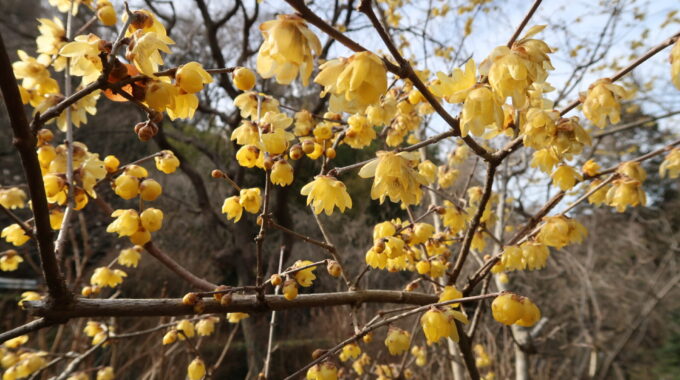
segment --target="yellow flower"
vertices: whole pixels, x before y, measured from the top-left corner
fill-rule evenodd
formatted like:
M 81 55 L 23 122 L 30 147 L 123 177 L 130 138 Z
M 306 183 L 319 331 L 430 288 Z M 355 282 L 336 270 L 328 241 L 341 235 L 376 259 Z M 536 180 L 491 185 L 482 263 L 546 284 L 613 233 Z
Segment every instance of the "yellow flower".
M 671 51 L 670 57 L 671 65 L 671 77 L 672 81 L 676 88 L 680 89 L 680 38 L 674 45 Z
M 8 209 L 13 209 L 26 207 L 25 206 L 26 195 L 24 191 L 17 187 L 8 188 L 0 189 L 0 205 Z
M 611 124 L 617 124 L 620 120 L 621 107 L 620 100 L 627 99 L 631 96 L 622 86 L 613 84 L 611 80 L 607 78 L 603 78 L 598 80 L 590 86 L 587 94 L 583 102 L 583 114 L 595 125 L 600 128 L 604 128 L 607 124 L 607 117 Z
M 74 16 L 78 14 L 78 10 L 81 3 L 89 6 L 93 0 L 49 0 L 49 4 L 54 7 L 55 7 L 60 11 L 58 12 L 67 13 L 71 11 Z
M 0 270 L 5 271 L 13 271 L 17 269 L 20 263 L 24 261 L 22 257 L 14 250 L 9 250 L 0 254 Z
M 189 365 L 187 369 L 188 377 L 191 380 L 199 380 L 203 378 L 206 374 L 206 370 L 204 362 L 199 358 L 195 358 Z
M 162 344 L 165 345 L 175 343 L 178 337 L 178 333 L 175 329 L 171 329 L 165 334 L 164 335 L 162 339 Z
M 438 169 L 438 182 L 437 180 L 438 186 L 442 189 L 446 189 L 450 187 L 454 184 L 456 179 L 457 179 L 459 174 L 459 170 L 455 169 L 450 169 L 445 166 L 439 166 Z
M 282 289 L 283 295 L 286 300 L 290 301 L 294 299 L 298 296 L 298 284 L 295 280 L 291 279 L 288 279 L 284 284 Z
M 324 361 L 309 368 L 306 374 L 306 380 L 338 380 L 338 370 L 336 366 L 332 362 L 328 361 Z
M 459 336 L 455 321 L 458 320 L 464 323 L 468 323 L 467 317 L 461 312 L 449 309 L 444 311 L 434 308 L 432 308 L 425 313 L 424 313 L 420 320 L 428 345 L 438 342 L 441 338 L 448 337 L 456 342 L 459 340 Z
M 236 88 L 243 91 L 250 91 L 255 85 L 256 81 L 256 77 L 254 73 L 249 69 L 244 67 L 240 67 L 233 71 L 233 82 Z
M 481 72 L 488 75 L 490 85 L 500 96 L 504 101 L 508 96 L 512 98 L 513 107 L 524 108 L 528 101 L 527 91 L 532 83 L 536 82 L 543 83 L 547 76 L 547 70 L 553 70 L 548 54 L 553 50 L 543 41 L 529 38 L 540 31 L 546 26 L 535 26 L 529 30 L 523 38 L 514 43 L 512 47 L 502 46 L 496 47 L 482 65 Z
M 241 124 L 237 128 L 233 130 L 230 139 L 240 145 L 257 145 L 259 142 L 259 130 L 256 124 L 248 120 L 243 120 Z
M 589 203 L 593 204 L 598 206 L 606 202 L 607 192 L 611 188 L 611 184 L 607 184 L 589 196 L 588 199 Z M 595 179 L 597 180 L 592 181 L 589 186 L 588 191 L 589 191 L 600 185 L 603 181 L 599 179 Z
M 113 368 L 114 367 L 108 366 L 97 371 L 96 380 L 114 380 L 115 376 Z M 98 3 L 102 1 L 100 0 L 99 1 Z
M 393 202 L 397 203 L 401 202 L 407 205 L 419 204 L 422 197 L 422 192 L 421 185 L 427 185 L 427 180 L 413 169 L 419 158 L 419 152 L 403 152 L 396 154 L 394 152 L 380 151 L 377 154 L 377 159 L 370 162 L 362 167 L 358 175 L 364 178 L 375 177 L 371 190 L 371 199 L 380 199 L 381 204 L 387 196 Z
M 64 45 L 59 52 L 59 56 L 70 58 L 70 69 L 72 75 L 83 77 L 83 84 L 88 84 L 96 80 L 103 70 L 103 66 L 99 56 L 100 52 L 101 39 L 93 34 L 75 36 L 74 41 Z
M 147 10 L 138 10 L 133 12 L 133 18 L 127 31 L 125 36 L 128 37 L 132 36 L 137 30 L 141 30 L 144 33 L 152 32 L 157 34 L 159 38 L 169 44 L 174 44 L 174 41 L 168 37 L 165 27 L 163 25 L 156 17 L 153 13 Z M 126 22 L 128 17 L 127 13 L 124 13 L 121 21 Z
M 330 176 L 325 176 L 319 175 L 311 182 L 305 185 L 301 190 L 301 195 L 307 195 L 307 206 L 311 203 L 315 214 L 319 214 L 323 210 L 327 215 L 331 215 L 336 205 L 341 212 L 344 212 L 346 208 L 352 208 L 352 201 L 343 183 L 335 178 Z
M 8 348 L 15 349 L 29 341 L 29 337 L 26 335 L 22 335 L 15 338 L 10 339 L 4 342 L 3 345 Z
M 127 174 L 123 174 L 114 179 L 114 190 L 115 194 L 126 200 L 133 199 L 138 195 L 139 191 L 139 184 L 140 182 L 138 178 Z
M 440 294 L 439 296 L 438 303 L 449 301 L 456 299 L 462 298 L 463 296 L 462 292 L 458 290 L 455 286 L 446 286 Z M 451 307 L 455 307 L 459 306 L 459 303 L 454 303 L 449 305 Z
M 190 338 L 195 336 L 195 330 L 194 326 L 192 322 L 186 319 L 179 321 L 176 325 L 176 331 L 181 332 L 178 336 L 178 340 L 185 340 L 187 337 Z
M 252 168 L 259 164 L 259 159 L 261 155 L 260 149 L 255 145 L 245 145 L 238 149 L 236 154 L 236 158 L 239 164 L 240 165 L 247 168 Z
M 520 247 L 522 251 L 523 259 L 525 265 L 527 269 L 532 270 L 541 269 L 546 266 L 547 260 L 550 254 L 550 251 L 548 247 L 540 243 L 533 241 L 528 241 L 521 244 Z
M 21 61 L 12 63 L 13 72 L 17 79 L 22 79 L 22 87 L 28 90 L 36 90 L 41 94 L 59 93 L 59 86 L 55 79 L 50 77 L 50 73 L 47 67 L 50 60 L 49 56 L 43 55 L 39 56 L 38 59 L 31 57 L 22 50 L 18 50 L 17 53 Z
M 286 131 L 286 128 L 292 124 L 293 119 L 282 113 L 266 112 L 259 122 L 261 129 L 259 141 L 260 142 L 259 147 L 263 150 L 271 155 L 278 155 L 284 153 L 288 146 L 288 142 L 294 138 L 293 134 Z
M 162 225 L 163 219 L 163 213 L 161 210 L 154 208 L 147 208 L 141 213 L 140 217 L 140 221 L 143 228 L 149 232 L 154 232 L 160 229 Z
M 65 42 L 65 31 L 62 21 L 55 17 L 51 20 L 46 18 L 39 18 L 38 20 L 40 24 L 38 27 L 40 34 L 36 40 L 38 53 L 45 54 L 51 56 L 56 55 Z
M 343 345 L 342 351 L 339 356 L 340 360 L 344 362 L 350 359 L 355 359 L 362 353 L 361 349 L 358 344 L 354 343 L 350 343 L 344 346 Z
M 617 168 L 616 172 L 620 174 L 635 180 L 642 182 L 646 179 L 646 174 L 645 170 L 641 167 L 640 163 L 635 161 L 628 161 L 623 163 Z
M 136 233 L 140 226 L 140 219 L 137 211 L 130 209 L 127 210 L 119 209 L 113 212 L 111 216 L 116 218 L 107 228 L 107 232 L 112 233 L 118 233 L 118 237 L 130 236 Z
M 468 218 L 467 212 L 449 201 L 444 201 L 445 212 L 442 216 L 442 219 L 444 226 L 448 227 L 452 234 L 456 234 L 464 228 Z
M 212 83 L 213 79 L 211 75 L 204 69 L 200 63 L 193 61 L 179 67 L 175 75 L 176 85 L 186 93 L 195 93 L 201 91 L 203 88 L 204 84 Z
M 553 140 L 557 132 L 556 125 L 560 117 L 559 113 L 554 110 L 549 110 L 538 108 L 530 108 L 526 113 L 526 122 L 520 124 L 524 135 L 523 140 L 525 145 L 532 148 L 537 149 L 547 148 Z
M 584 178 L 575 169 L 568 165 L 561 165 L 552 173 L 551 177 L 554 185 L 558 186 L 562 191 L 566 191 L 574 187 L 576 183 L 582 180 Z
M 241 117 L 255 119 L 258 115 L 258 98 L 260 98 L 260 112 L 262 115 L 268 112 L 273 112 L 277 113 L 280 112 L 278 100 L 266 95 L 257 93 L 252 91 L 248 91 L 241 94 L 234 98 L 234 104 L 240 111 Z
M 341 58 L 329 61 L 321 65 L 319 74 L 315 77 L 314 81 L 324 86 L 321 96 L 331 93 L 329 109 L 332 112 L 347 112 L 354 113 L 364 111 L 367 106 L 378 103 L 381 96 L 387 91 L 387 76 L 385 66 L 381 59 L 371 52 L 366 51 L 357 53 L 347 59 Z
M 23 303 L 27 301 L 35 301 L 40 300 L 43 298 L 39 293 L 32 291 L 26 291 L 21 294 L 21 299 L 18 303 L 18 304 L 23 310 Z
M 502 99 L 495 94 L 488 86 L 480 86 L 475 88 L 468 93 L 464 103 L 460 118 L 461 135 L 464 137 L 471 133 L 477 136 L 482 136 L 487 128 L 499 130 L 503 127 L 504 115 L 502 107 Z
M 15 223 L 8 226 L 4 228 L 0 234 L 0 238 L 4 238 L 7 242 L 12 244 L 15 246 L 21 246 L 31 239 L 19 225 Z
M 614 180 L 606 195 L 606 203 L 611 206 L 616 208 L 617 212 L 624 212 L 628 206 L 634 207 L 639 205 L 646 206 L 646 195 L 641 186 L 642 182 L 634 178 L 625 176 L 624 177 Z
M 270 176 L 271 182 L 277 185 L 281 186 L 285 186 L 290 185 L 293 181 L 294 177 L 294 173 L 293 168 L 284 158 L 280 160 L 276 161 L 272 167 Z
M 138 246 L 134 246 L 136 247 L 125 249 L 120 251 L 117 261 L 120 265 L 128 267 L 137 267 L 140 259 L 141 259 L 141 255 L 142 247 Z
M 239 201 L 239 196 L 233 196 L 225 199 L 222 208 L 222 213 L 226 214 L 228 220 L 233 219 L 235 223 L 240 220 L 242 215 L 243 209 Z
M 481 344 L 476 344 L 473 348 L 476 355 L 476 359 L 475 362 L 477 367 L 479 368 L 483 368 L 488 367 L 491 365 L 491 361 L 487 353 L 484 348 Z
M 154 73 L 158 71 L 159 65 L 163 65 L 163 59 L 159 52 L 172 53 L 168 45 L 175 43 L 166 36 L 159 35 L 155 32 L 150 32 L 144 33 L 142 29 L 135 31 L 132 35 L 132 40 L 128 46 L 126 54 L 126 58 L 133 63 L 141 73 L 155 79 Z
M 306 136 L 310 134 L 315 125 L 313 115 L 307 110 L 304 109 L 300 111 L 295 113 L 295 121 L 294 134 L 297 136 Z
M 140 183 L 139 188 L 140 197 L 145 201 L 153 201 L 159 197 L 162 192 L 162 188 L 160 184 L 156 181 L 152 179 L 145 179 Z
M 418 164 L 418 173 L 425 178 L 428 184 L 431 184 L 435 180 L 437 172 L 437 166 L 429 160 L 426 160 Z
M 519 296 L 512 294 L 504 294 L 495 298 L 491 305 L 493 318 L 497 321 L 506 325 L 510 325 L 513 324 L 523 316 L 524 309 Z
M 666 172 L 668 172 L 668 176 L 672 179 L 680 177 L 680 148 L 674 148 L 667 154 L 659 168 L 659 173 L 662 178 L 666 176 Z M 1 194 L 0 196 L 0 204 L 2 201 Z
M 259 27 L 264 40 L 258 52 L 256 65 L 258 73 L 265 79 L 275 76 L 278 84 L 289 84 L 296 78 L 299 72 L 304 86 L 308 85 L 309 78 L 313 70 L 313 58 L 321 52 L 321 45 L 319 40 L 313 32 L 309 30 L 306 23 L 299 15 L 278 15 L 276 20 L 272 20 L 262 23 Z
M 237 323 L 241 320 L 249 317 L 249 314 L 245 313 L 237 312 L 233 313 L 227 313 L 227 318 L 229 323 Z
M 355 149 L 361 149 L 371 144 L 371 143 L 376 137 L 375 129 L 366 116 L 358 114 L 354 114 L 347 119 L 349 127 L 346 132 L 343 142 Z
M 174 99 L 174 104 L 169 105 L 166 111 L 171 120 L 174 120 L 178 118 L 185 119 L 192 119 L 199 104 L 198 97 L 194 94 L 186 94 L 178 93 Z
M 590 177 L 594 176 L 599 172 L 601 168 L 599 164 L 597 164 L 592 158 L 585 163 L 584 164 L 582 168 L 583 173 Z
M 160 155 L 155 157 L 156 168 L 160 171 L 166 174 L 170 174 L 174 172 L 180 165 L 179 159 L 175 156 L 173 152 L 169 150 L 161 150 Z
M 534 152 L 532 156 L 532 160 L 530 164 L 531 167 L 538 167 L 542 171 L 546 173 L 552 172 L 553 167 L 560 162 L 559 158 L 555 153 L 553 149 L 541 149 Z
M 539 232 L 536 239 L 540 243 L 557 248 L 562 248 L 567 245 L 576 242 L 580 243 L 587 234 L 586 228 L 576 220 L 570 219 L 561 215 L 548 217 L 543 218 L 544 223 Z
M 116 269 L 112 270 L 107 267 L 100 267 L 96 268 L 90 280 L 91 284 L 95 286 L 105 287 L 109 287 L 113 288 L 117 286 L 123 282 L 123 277 L 127 277 L 127 275 L 124 271 Z
M 108 26 L 112 26 L 116 24 L 117 18 L 115 10 L 113 6 L 110 1 L 106 0 L 97 0 L 96 13 L 97 17 L 103 25 Z
M 104 160 L 104 164 L 105 168 L 108 173 L 113 173 L 117 171 L 119 167 L 120 163 L 120 162 L 116 157 L 112 155 L 107 155 Z
M 153 81 L 146 86 L 144 102 L 152 109 L 160 112 L 164 111 L 168 108 L 175 108 L 176 104 L 175 104 L 178 93 L 177 89 L 178 88 L 169 83 L 160 81 Z
M 388 331 L 387 336 L 384 342 L 388 350 L 391 355 L 400 355 L 409 348 L 411 338 L 410 333 L 404 330 L 394 327 L 390 327 Z
M 462 103 L 467 96 L 467 93 L 473 88 L 476 83 L 476 66 L 474 60 L 469 59 L 465 66 L 465 71 L 455 67 L 450 77 L 441 72 L 436 73 L 438 79 L 433 82 L 429 87 L 434 95 L 444 98 L 448 103 Z
M 215 317 L 210 317 L 202 319 L 196 323 L 196 331 L 199 336 L 210 336 L 214 332 L 215 328 L 215 323 L 220 320 Z
M 298 284 L 304 287 L 308 287 L 312 285 L 312 281 L 316 279 L 316 277 L 313 272 L 316 268 L 316 266 L 313 266 L 306 269 L 298 271 L 293 275 Z M 297 260 L 294 265 L 292 269 L 303 267 L 314 263 L 310 261 L 306 260 Z
M 260 209 L 262 201 L 261 192 L 259 188 L 252 188 L 248 189 L 241 189 L 239 197 L 239 202 L 242 207 L 248 212 L 253 214 L 257 213 Z

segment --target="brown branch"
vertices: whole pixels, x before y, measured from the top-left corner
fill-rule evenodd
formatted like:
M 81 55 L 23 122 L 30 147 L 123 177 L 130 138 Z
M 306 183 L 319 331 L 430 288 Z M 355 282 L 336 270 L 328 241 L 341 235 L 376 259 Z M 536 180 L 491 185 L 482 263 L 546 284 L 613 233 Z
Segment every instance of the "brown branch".
M 23 107 L 15 76 L 1 34 L 0 36 L 0 87 L 9 117 L 14 138 L 13 143 L 20 155 L 27 183 L 33 210 L 38 248 L 43 274 L 50 296 L 60 303 L 67 303 L 70 298 L 70 295 L 54 253 L 53 232 L 50 224 L 48 207 L 41 170 L 36 151 L 36 138 L 31 132 Z
M 47 327 L 60 323 L 55 321 L 44 318 L 40 318 L 23 325 L 7 331 L 0 333 L 0 344 L 1 344 L 10 339 L 36 331 L 41 329 Z
M 33 229 L 30 227 L 20 218 L 10 210 L 6 208 L 1 204 L 0 205 L 0 211 L 4 212 L 7 216 L 11 218 L 14 222 L 20 226 L 29 237 L 34 238 Z
M 166 254 L 157 248 L 152 242 L 149 242 L 144 245 L 145 250 L 169 269 L 194 287 L 201 290 L 211 291 L 218 287 L 217 285 L 210 282 L 195 275 L 179 264 Z
M 457 258 L 453 268 L 449 275 L 448 280 L 448 284 L 455 284 L 469 253 L 470 247 L 476 231 L 480 224 L 482 216 L 485 210 L 487 204 L 491 196 L 496 168 L 496 164 L 489 163 L 487 169 L 487 175 L 483 194 L 480 200 L 477 210 L 465 235 Z
M 259 301 L 255 295 L 234 295 L 231 304 L 224 306 L 214 299 L 204 299 L 205 305 L 204 313 L 215 313 L 238 312 L 254 313 L 280 310 L 347 305 L 362 303 L 384 303 L 426 305 L 435 303 L 439 299 L 435 295 L 413 292 L 406 292 L 387 290 L 363 290 L 333 293 L 302 294 L 292 301 L 286 300 L 283 296 L 265 295 L 263 303 Z M 96 299 L 76 298 L 71 306 L 60 309 L 50 308 L 44 301 L 24 301 L 24 307 L 37 316 L 53 319 L 59 319 L 89 317 L 160 316 L 170 316 L 191 315 L 195 314 L 193 306 L 183 304 L 181 299 Z M 464 300 L 471 300 L 479 298 L 467 298 Z
M 535 0 L 532 6 L 523 19 L 517 28 L 508 42 L 507 45 L 508 48 L 511 48 L 514 43 L 517 39 L 525 27 L 540 5 L 543 0 Z

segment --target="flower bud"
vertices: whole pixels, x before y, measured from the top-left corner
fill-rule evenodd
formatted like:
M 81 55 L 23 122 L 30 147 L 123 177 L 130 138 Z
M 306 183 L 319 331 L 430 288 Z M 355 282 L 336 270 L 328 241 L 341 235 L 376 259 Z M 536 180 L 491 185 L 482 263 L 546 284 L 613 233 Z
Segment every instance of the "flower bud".
M 254 73 L 249 69 L 244 67 L 240 67 L 233 71 L 233 81 L 236 88 L 243 91 L 248 91 L 252 89 L 255 85 L 256 81 L 256 77 Z
M 337 277 L 336 278 L 340 276 L 342 272 L 342 268 L 338 262 L 334 260 L 330 260 L 327 264 L 327 270 L 329 274 L 333 277 Z
M 301 159 L 304 153 L 300 144 L 295 144 L 290 148 L 289 155 L 292 160 L 296 160 Z
M 213 298 L 218 301 L 222 301 L 221 300 L 225 294 L 223 291 L 225 291 L 229 289 L 229 287 L 225 285 L 219 285 L 218 287 L 213 290 L 217 292 L 223 292 L 221 293 L 217 293 L 213 294 Z
M 211 171 L 211 177 L 214 178 L 222 178 L 224 177 L 224 173 L 220 170 L 216 169 Z
M 273 274 L 270 278 L 270 280 L 273 286 L 277 286 L 281 284 L 283 280 L 282 281 L 282 277 L 278 274 Z
M 199 295 L 193 292 L 189 292 L 191 293 L 188 293 L 183 297 L 182 302 L 185 305 L 195 305 L 199 300 Z
M 301 148 L 302 146 L 302 151 L 307 154 L 314 152 L 315 146 L 315 144 L 313 140 L 304 140 L 302 143 Z
M 330 147 L 326 149 L 325 154 L 328 159 L 334 159 L 336 156 L 336 151 L 334 148 Z

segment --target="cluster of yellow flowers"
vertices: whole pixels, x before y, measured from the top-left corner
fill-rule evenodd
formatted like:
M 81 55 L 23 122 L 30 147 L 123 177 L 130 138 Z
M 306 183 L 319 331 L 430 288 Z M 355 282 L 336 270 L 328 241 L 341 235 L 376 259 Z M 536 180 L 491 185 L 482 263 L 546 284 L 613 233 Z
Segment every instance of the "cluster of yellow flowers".
M 48 352 L 25 349 L 21 347 L 28 341 L 28 335 L 23 335 L 18 337 L 7 340 L 0 348 L 0 363 L 4 371 L 3 376 L 3 380 L 10 380 L 26 378 L 46 366 L 47 362 L 46 356 Z

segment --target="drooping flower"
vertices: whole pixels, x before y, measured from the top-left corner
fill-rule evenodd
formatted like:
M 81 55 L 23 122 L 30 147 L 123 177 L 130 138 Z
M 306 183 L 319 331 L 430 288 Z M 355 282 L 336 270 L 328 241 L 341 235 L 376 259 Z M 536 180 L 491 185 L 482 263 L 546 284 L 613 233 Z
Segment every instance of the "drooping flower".
M 312 272 L 316 269 L 316 265 L 308 268 L 298 271 L 293 275 L 298 284 L 304 287 L 308 287 L 312 285 L 312 283 L 316 278 L 315 274 Z M 299 268 L 312 264 L 312 262 L 307 260 L 299 260 L 294 264 L 292 269 Z
M 568 165 L 560 165 L 551 175 L 554 185 L 558 186 L 562 191 L 566 191 L 574 187 L 576 183 L 582 180 L 584 178 L 574 168 Z
M 242 207 L 248 212 L 253 214 L 257 213 L 260 209 L 262 202 L 261 192 L 259 188 L 251 188 L 247 189 L 241 189 L 239 197 L 239 202 Z
M 204 69 L 200 63 L 193 61 L 180 66 L 177 70 L 175 77 L 176 84 L 183 92 L 192 94 L 201 91 L 206 83 L 207 84 L 212 83 L 213 79 L 211 75 Z
M 233 82 L 236 88 L 243 91 L 250 91 L 255 85 L 256 81 L 256 77 L 254 73 L 249 69 L 244 67 L 240 67 L 233 71 Z
M 99 56 L 100 52 L 101 39 L 93 34 L 75 36 L 74 41 L 64 45 L 59 52 L 59 56 L 70 58 L 70 69 L 72 75 L 83 77 L 83 84 L 87 84 L 93 82 L 101 73 L 103 69 L 103 65 Z
M 335 207 L 339 208 L 340 212 L 344 212 L 346 208 L 352 208 L 352 201 L 346 189 L 345 185 L 334 177 L 319 175 L 311 182 L 305 185 L 301 190 L 301 195 L 307 195 L 307 205 L 311 204 L 315 214 L 319 214 L 323 210 L 327 215 L 331 215 Z
M 259 27 L 264 39 L 257 56 L 257 72 L 265 79 L 275 77 L 278 84 L 289 84 L 300 74 L 303 85 L 307 86 L 314 67 L 313 60 L 321 51 L 321 45 L 319 40 L 316 36 L 307 26 L 306 22 L 299 15 L 278 15 L 276 20 L 272 20 L 262 23 Z
M 410 345 L 411 335 L 410 333 L 404 330 L 394 327 L 390 327 L 388 331 L 387 336 L 385 340 L 385 345 L 387 346 L 388 350 L 391 355 L 399 355 L 408 349 Z
M 234 222 L 238 222 L 242 216 L 243 208 L 240 203 L 238 196 L 233 196 L 225 199 L 222 208 L 222 213 L 226 214 L 227 219 L 233 219 Z
M 659 173 L 662 178 L 666 176 L 667 173 L 670 179 L 678 178 L 680 175 L 680 148 L 674 148 L 667 154 L 662 163 L 659 167 Z
M 273 166 L 272 166 L 270 178 L 273 183 L 280 186 L 285 186 L 290 185 L 293 181 L 293 177 L 294 173 L 293 168 L 288 162 L 288 161 L 283 159 L 275 162 Z
M 206 370 L 204 362 L 199 358 L 195 358 L 189 365 L 187 369 L 188 378 L 191 380 L 200 380 L 206 375 Z
M 367 117 L 360 114 L 354 114 L 347 119 L 349 127 L 346 132 L 343 142 L 355 149 L 361 149 L 371 144 L 371 143 L 376 137 L 376 133 L 374 127 L 369 121 Z
M 607 78 L 603 78 L 598 80 L 590 86 L 583 102 L 583 113 L 591 122 L 599 128 L 604 128 L 607 124 L 607 118 L 611 124 L 617 124 L 620 120 L 621 106 L 620 101 L 629 98 L 630 94 L 621 86 L 612 83 L 611 79 Z
M 59 86 L 55 79 L 51 78 L 49 70 L 47 68 L 50 60 L 49 56 L 41 55 L 37 59 L 30 56 L 22 50 L 18 50 L 17 53 L 21 61 L 12 63 L 13 72 L 17 79 L 22 79 L 22 87 L 28 90 L 37 90 L 41 95 L 55 93 L 59 92 Z
M 450 309 L 444 311 L 434 308 L 432 308 L 422 315 L 420 322 L 428 344 L 432 344 L 438 342 L 441 338 L 448 337 L 456 342 L 459 340 L 459 336 L 455 321 L 455 319 L 464 323 L 468 323 L 467 317 L 462 313 L 458 311 Z
M 443 98 L 450 103 L 462 103 L 466 98 L 469 91 L 473 88 L 476 83 L 476 66 L 474 60 L 470 59 L 465 66 L 465 72 L 459 68 L 455 68 L 450 76 L 448 76 L 441 72 L 436 73 L 438 79 L 428 86 L 435 95 Z
M 401 202 L 407 205 L 419 204 L 422 197 L 422 192 L 421 185 L 426 185 L 428 180 L 414 170 L 420 155 L 416 152 L 405 152 L 397 153 L 385 151 L 379 151 L 377 154 L 377 159 L 370 162 L 362 167 L 358 175 L 364 178 L 375 177 L 371 190 L 371 199 L 380 199 L 381 204 L 387 196 L 393 202 L 397 203 Z
M 499 130 L 503 127 L 504 115 L 502 107 L 502 101 L 488 86 L 479 86 L 468 92 L 463 105 L 463 109 L 461 113 L 460 121 L 461 135 L 464 137 L 471 133 L 476 136 L 483 136 L 487 129 L 492 129 Z
M 128 46 L 126 54 L 126 58 L 133 63 L 138 70 L 143 74 L 152 78 L 155 77 L 154 73 L 158 71 L 159 66 L 164 64 L 164 62 L 160 52 L 172 53 L 168 45 L 173 44 L 172 40 L 168 41 L 168 37 L 159 35 L 154 32 L 150 32 L 144 33 L 142 29 L 135 31 L 132 35 L 132 40 Z
M 364 51 L 354 54 L 348 59 L 340 58 L 329 61 L 321 65 L 319 74 L 315 77 L 314 81 L 322 85 L 324 89 L 321 94 L 322 98 L 329 92 L 331 96 L 329 108 L 331 112 L 347 112 L 354 113 L 364 111 L 367 106 L 378 103 L 381 96 L 387 91 L 387 76 L 385 66 L 381 59 L 371 52 Z
M 10 250 L 0 253 L 0 270 L 5 271 L 13 271 L 17 269 L 20 263 L 24 261 L 22 257 L 14 250 Z
M 107 228 L 107 232 L 112 233 L 118 233 L 119 237 L 130 236 L 137 232 L 139 228 L 140 224 L 140 220 L 137 211 L 130 209 L 127 210 L 119 209 L 113 212 L 111 216 L 116 218 Z
M 118 269 L 112 270 L 107 267 L 100 267 L 96 268 L 90 280 L 91 284 L 95 286 L 105 287 L 109 287 L 113 288 L 119 285 L 127 275 L 124 271 Z
M 0 189 L 0 205 L 8 209 L 12 209 L 21 208 L 25 207 L 26 193 L 21 189 L 17 187 L 12 187 L 10 188 L 4 188 Z
M 25 244 L 30 238 L 23 229 L 20 225 L 15 223 L 8 226 L 4 228 L 0 234 L 0 238 L 4 238 L 7 242 L 12 244 L 17 247 Z
M 546 217 L 543 218 L 544 223 L 539 232 L 536 239 L 540 243 L 557 248 L 562 248 L 567 245 L 573 243 L 580 243 L 587 234 L 587 230 L 582 224 L 575 220 L 562 215 L 556 215 L 558 216 Z
M 142 247 L 140 246 L 136 246 L 131 248 L 121 250 L 117 260 L 118 264 L 128 267 L 137 267 L 140 259 L 141 259 L 141 255 Z
M 173 152 L 169 150 L 162 150 L 159 155 L 154 158 L 156 164 L 156 168 L 160 171 L 166 174 L 171 174 L 180 166 L 180 162 Z

